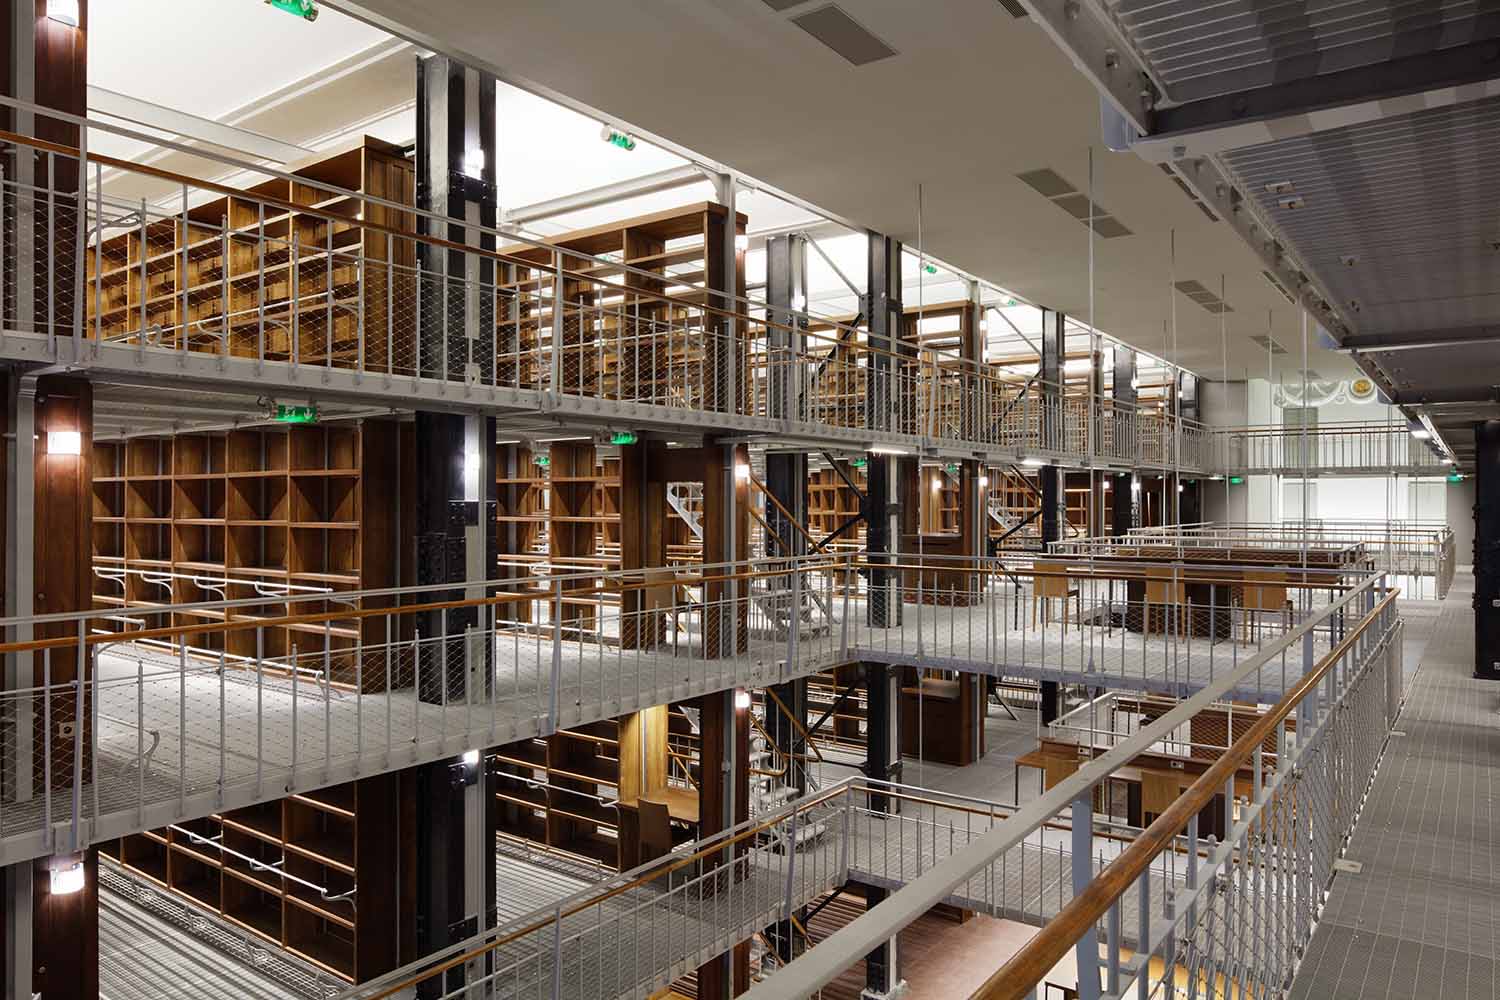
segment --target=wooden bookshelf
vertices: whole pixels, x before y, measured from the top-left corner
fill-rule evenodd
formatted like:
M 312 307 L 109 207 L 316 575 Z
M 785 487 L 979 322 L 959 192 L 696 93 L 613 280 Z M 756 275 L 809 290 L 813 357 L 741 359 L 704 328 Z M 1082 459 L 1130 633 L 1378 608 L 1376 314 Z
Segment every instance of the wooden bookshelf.
M 305 364 L 414 375 L 415 243 L 364 229 L 361 220 L 411 231 L 415 217 L 350 196 L 333 196 L 308 182 L 323 183 L 410 206 L 415 200 L 415 170 L 399 147 L 367 136 L 291 171 L 303 180 L 271 179 L 236 194 L 203 202 L 180 215 L 117 231 L 86 251 L 87 281 L 100 295 L 90 296 L 85 328 L 105 340 L 145 341 L 152 346 Z M 358 333 L 367 331 L 361 360 Z
M 94 606 L 153 625 L 185 625 L 226 618 L 223 611 L 176 612 L 168 623 L 162 605 L 267 597 L 266 603 L 234 609 L 230 620 L 286 615 L 289 598 L 325 589 L 335 593 L 394 586 L 394 511 L 388 483 L 394 481 L 396 421 L 365 420 L 357 422 L 273 427 L 96 442 L 94 453 Z M 362 678 L 367 692 L 384 688 L 384 673 L 363 676 L 352 650 L 362 641 L 371 646 L 385 642 L 382 619 L 344 620 L 308 631 L 278 626 L 260 630 L 261 655 L 273 657 L 333 648 L 331 682 L 351 686 Z M 192 645 L 240 656 L 256 655 L 257 629 L 195 635 Z M 294 605 L 298 613 L 334 611 L 351 606 L 332 599 L 302 599 Z
M 99 850 L 139 876 L 349 982 L 363 982 L 396 966 L 397 822 L 397 776 L 394 772 L 101 843 Z M 353 891 L 348 899 L 330 898 Z
M 686 717 L 664 705 L 611 720 L 606 720 L 503 746 L 487 753 L 488 763 L 496 774 L 497 828 L 502 836 L 578 856 L 622 870 L 635 866 L 627 847 L 622 848 L 620 809 L 608 803 L 619 801 L 629 805 L 642 795 L 652 796 L 669 784 L 667 753 L 669 738 L 681 742 L 687 723 Z

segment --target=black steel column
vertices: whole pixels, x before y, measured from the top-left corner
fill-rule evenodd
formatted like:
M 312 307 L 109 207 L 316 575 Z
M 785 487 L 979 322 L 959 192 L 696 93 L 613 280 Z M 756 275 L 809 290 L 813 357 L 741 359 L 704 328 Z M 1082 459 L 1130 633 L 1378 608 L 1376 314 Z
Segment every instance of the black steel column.
M 483 583 L 496 575 L 495 419 L 459 413 L 418 411 L 415 415 L 415 574 L 417 585 L 453 585 L 423 594 L 426 601 L 459 600 L 488 596 Z M 489 808 L 482 754 L 480 763 L 455 758 L 414 769 L 411 786 L 415 801 L 415 938 L 421 955 L 463 940 L 494 922 L 493 809 Z M 495 240 L 477 227 L 493 229 L 496 219 L 496 98 L 494 77 L 435 55 L 417 62 L 417 205 L 453 221 L 445 223 L 418 216 L 421 232 L 460 244 L 493 250 Z M 420 301 L 417 330 L 420 374 L 468 385 L 489 383 L 494 377 L 494 297 L 482 291 L 494 285 L 496 271 L 491 259 L 419 243 Z M 421 634 L 416 681 L 420 699 L 431 703 L 489 699 L 494 645 L 487 640 L 488 616 L 477 607 L 421 613 L 414 624 Z
M 1135 440 L 1138 429 L 1136 411 L 1138 396 L 1136 385 L 1137 359 L 1135 351 L 1117 344 L 1113 349 L 1113 372 L 1112 399 L 1114 404 L 1112 418 L 1116 440 Z M 1111 535 L 1123 536 L 1136 526 L 1135 473 L 1112 473 L 1111 478 Z
M 1494 606 L 1500 598 L 1500 421 L 1490 420 L 1475 424 L 1476 464 L 1474 517 L 1475 523 L 1473 560 L 1475 589 L 1472 604 L 1475 615 L 1475 677 L 1500 680 L 1500 609 Z
M 864 663 L 867 697 L 867 750 L 866 775 L 876 781 L 902 782 L 899 730 L 900 669 L 883 664 Z M 866 955 L 866 996 L 886 997 L 899 981 L 896 938 L 892 938 Z M 900 812 L 899 800 L 872 793 L 870 803 L 873 811 Z M 866 886 L 867 906 L 872 907 L 887 897 L 886 890 Z
M 1063 403 L 1063 356 L 1065 348 L 1065 315 L 1059 312 L 1044 311 L 1041 351 L 1042 447 L 1054 450 L 1064 450 L 1066 432 Z M 1055 464 L 1040 468 L 1042 503 L 1041 529 L 1044 546 L 1063 537 L 1065 512 L 1064 470 Z
M 903 321 L 901 265 L 901 243 L 870 231 L 868 235 L 868 293 L 864 306 L 871 352 L 870 391 L 867 402 L 871 430 L 898 431 L 907 429 L 907 402 L 903 390 L 903 364 L 899 359 Z M 884 664 L 864 663 L 867 695 L 867 776 L 874 780 L 901 781 L 898 672 Z M 871 452 L 868 462 L 867 554 L 870 562 L 893 561 L 901 546 L 898 511 L 901 477 L 917 475 L 914 460 Z M 868 620 L 872 627 L 892 627 L 901 624 L 900 571 L 871 571 Z M 896 941 L 894 937 L 866 955 L 866 996 L 887 996 L 896 981 Z M 870 806 L 877 811 L 896 811 L 897 801 L 873 795 Z M 886 895 L 882 889 L 866 888 L 869 907 L 878 904 Z
M 868 237 L 868 292 L 864 305 L 871 354 L 869 362 L 869 390 L 865 403 L 871 431 L 899 431 L 906 427 L 903 418 L 907 405 L 902 366 L 897 361 L 903 318 L 901 265 L 903 248 L 900 242 L 870 231 Z M 871 563 L 894 561 L 900 547 L 898 513 L 900 476 L 916 474 L 914 460 L 872 451 L 867 466 L 866 553 Z M 868 621 L 872 627 L 893 627 L 901 625 L 900 572 L 872 569 L 869 582 Z

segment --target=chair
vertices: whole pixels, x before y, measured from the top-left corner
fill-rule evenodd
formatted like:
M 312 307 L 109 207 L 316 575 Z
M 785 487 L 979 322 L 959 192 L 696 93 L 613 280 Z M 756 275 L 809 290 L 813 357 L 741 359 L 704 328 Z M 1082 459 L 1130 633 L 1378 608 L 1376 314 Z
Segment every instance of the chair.
M 644 864 L 671 853 L 673 845 L 669 810 L 666 803 L 642 797 L 637 800 L 636 805 L 638 811 L 640 863 Z
M 1142 623 L 1142 635 L 1150 633 L 1150 609 L 1152 605 L 1160 605 L 1166 610 L 1176 608 L 1175 630 L 1181 635 L 1185 634 L 1186 622 L 1181 610 L 1186 603 L 1186 585 L 1176 569 L 1169 567 L 1150 567 L 1145 570 L 1145 598 Z M 1172 625 L 1165 623 L 1163 633 L 1174 630 Z
M 1242 588 L 1241 603 L 1246 641 L 1253 641 L 1259 630 L 1260 620 L 1253 614 L 1257 611 L 1269 611 L 1284 612 L 1292 610 L 1292 603 L 1288 592 L 1289 575 L 1284 572 L 1246 570 L 1243 575 L 1244 583 Z
M 1038 603 L 1041 607 L 1042 626 L 1048 625 L 1050 618 L 1050 602 L 1059 598 L 1062 602 L 1062 621 L 1065 632 L 1069 624 L 1068 601 L 1077 600 L 1079 626 L 1082 630 L 1083 620 L 1081 592 L 1066 575 L 1065 563 L 1038 561 L 1033 564 L 1033 587 L 1032 624 L 1036 626 Z

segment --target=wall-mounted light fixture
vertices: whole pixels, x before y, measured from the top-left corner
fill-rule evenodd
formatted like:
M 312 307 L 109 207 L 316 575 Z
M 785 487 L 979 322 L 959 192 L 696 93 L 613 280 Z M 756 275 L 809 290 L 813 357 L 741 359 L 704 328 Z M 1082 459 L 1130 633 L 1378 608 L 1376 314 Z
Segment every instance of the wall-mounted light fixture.
M 76 456 L 81 455 L 81 432 L 74 430 L 47 431 L 47 454 L 54 455 Z
M 80 892 L 85 886 L 86 879 L 83 858 L 79 855 L 54 856 L 49 862 L 49 892 L 54 895 L 65 895 Z
M 466 151 L 464 158 L 464 173 L 471 178 L 482 178 L 486 164 L 486 156 L 484 150 L 479 148 L 472 148 Z
M 737 689 L 735 693 L 735 706 L 737 710 L 745 710 L 749 708 L 751 704 L 751 696 L 749 691 L 745 689 Z

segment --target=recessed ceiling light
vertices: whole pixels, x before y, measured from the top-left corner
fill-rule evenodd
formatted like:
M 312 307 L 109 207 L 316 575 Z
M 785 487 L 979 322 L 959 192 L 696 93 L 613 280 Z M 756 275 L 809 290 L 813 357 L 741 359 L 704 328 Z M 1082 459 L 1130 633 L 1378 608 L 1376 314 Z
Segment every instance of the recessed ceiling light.
M 1285 194 L 1294 190 L 1293 182 L 1289 180 L 1279 180 L 1266 183 L 1264 188 L 1268 193 L 1275 194 Z
M 1301 196 L 1291 196 L 1282 198 L 1278 200 L 1279 207 L 1289 210 L 1295 210 L 1303 208 L 1305 203 Z

